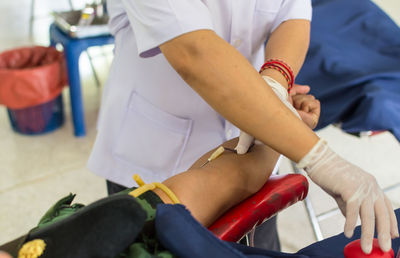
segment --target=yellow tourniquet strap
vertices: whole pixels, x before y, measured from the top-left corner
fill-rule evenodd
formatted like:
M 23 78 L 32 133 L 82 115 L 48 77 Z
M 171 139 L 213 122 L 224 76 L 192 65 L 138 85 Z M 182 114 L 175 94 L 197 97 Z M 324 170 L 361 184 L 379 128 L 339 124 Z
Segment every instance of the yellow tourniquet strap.
M 166 186 L 164 184 L 156 182 L 148 184 L 145 184 L 138 174 L 134 174 L 133 178 L 139 186 L 138 188 L 130 192 L 129 195 L 130 195 L 136 198 L 137 197 L 150 190 L 155 190 L 153 189 L 158 188 L 162 190 L 171 200 L 174 204 L 180 204 L 180 202 L 176 195 Z

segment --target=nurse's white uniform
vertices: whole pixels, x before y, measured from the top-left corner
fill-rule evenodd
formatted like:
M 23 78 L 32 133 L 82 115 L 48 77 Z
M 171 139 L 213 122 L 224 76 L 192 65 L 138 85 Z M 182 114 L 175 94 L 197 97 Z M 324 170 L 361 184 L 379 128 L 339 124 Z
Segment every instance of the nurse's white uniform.
M 115 55 L 103 96 L 98 124 L 98 133 L 88 165 L 89 169 L 106 179 L 125 186 L 133 186 L 132 174 L 139 173 L 145 182 L 162 181 L 171 176 L 188 169 L 193 162 L 206 152 L 227 140 L 239 136 L 239 130 L 216 112 L 195 92 L 186 84 L 169 64 L 157 46 L 171 39 L 188 32 L 203 29 L 212 30 L 242 53 L 257 70 L 264 62 L 264 44 L 272 31 L 284 21 L 290 19 L 311 19 L 311 0 L 110 0 L 108 4 L 111 31 L 115 38 Z

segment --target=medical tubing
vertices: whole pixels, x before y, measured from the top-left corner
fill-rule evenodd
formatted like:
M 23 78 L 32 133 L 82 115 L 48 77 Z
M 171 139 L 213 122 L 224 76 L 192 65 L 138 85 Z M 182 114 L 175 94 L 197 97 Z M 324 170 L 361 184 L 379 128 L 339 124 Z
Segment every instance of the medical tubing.
M 136 198 L 137 197 L 150 190 L 155 190 L 153 189 L 158 188 L 164 192 L 170 199 L 174 204 L 179 204 L 180 202 L 175 193 L 171 190 L 165 185 L 161 183 L 155 182 L 154 183 L 146 184 L 144 182 L 138 174 L 133 174 L 133 178 L 139 186 L 138 188 L 130 192 L 129 195 L 130 195 Z
M 141 186 L 145 185 L 145 184 L 144 182 L 138 174 L 134 174 L 133 177 L 133 178 L 138 185 Z

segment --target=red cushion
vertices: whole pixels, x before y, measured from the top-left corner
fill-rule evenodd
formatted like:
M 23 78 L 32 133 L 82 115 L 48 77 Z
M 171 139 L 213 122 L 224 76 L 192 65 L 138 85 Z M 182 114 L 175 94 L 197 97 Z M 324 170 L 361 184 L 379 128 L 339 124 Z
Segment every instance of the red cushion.
M 308 192 L 308 181 L 303 175 L 295 174 L 271 176 L 265 185 L 256 193 L 234 207 L 223 215 L 208 228 L 219 238 L 226 241 L 237 242 L 246 234 L 252 230 L 254 226 L 258 225 L 276 214 L 287 207 L 305 198 Z
M 375 238 L 373 241 L 373 246 L 372 250 L 370 254 L 366 254 L 362 251 L 360 239 L 351 242 L 345 246 L 344 251 L 344 257 L 347 258 L 394 258 L 394 253 L 393 249 L 387 252 L 386 253 L 381 250 L 379 246 L 378 239 Z

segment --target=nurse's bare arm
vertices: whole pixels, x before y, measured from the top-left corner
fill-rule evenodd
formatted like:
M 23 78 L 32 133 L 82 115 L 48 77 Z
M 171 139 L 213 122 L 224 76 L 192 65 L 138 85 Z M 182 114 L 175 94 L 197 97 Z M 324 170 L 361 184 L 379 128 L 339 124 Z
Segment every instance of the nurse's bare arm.
M 217 35 L 212 30 L 200 30 L 182 35 L 165 43 L 159 47 L 171 65 L 191 87 L 219 113 L 238 127 L 289 158 L 296 162 L 306 155 L 319 139 L 314 132 L 303 123 L 284 105 L 242 54 Z M 305 53 L 299 53 L 300 59 Z
M 307 20 L 300 20 L 288 20 L 279 25 L 271 34 L 265 48 L 265 60 L 276 58 L 283 60 L 291 66 L 296 77 L 303 64 L 309 46 L 310 32 L 310 22 Z M 267 69 L 262 72 L 262 75 L 266 75 L 271 76 L 288 89 L 288 83 L 281 73 L 272 69 Z
M 267 146 L 259 144 L 254 146 L 247 154 L 239 155 L 226 151 L 218 158 L 201 168 L 200 167 L 207 159 L 211 155 L 212 151 L 204 155 L 187 171 L 172 177 L 163 182 L 166 185 L 177 195 L 180 200 L 191 212 L 194 217 L 203 225 L 208 226 L 225 212 L 236 204 L 258 191 L 265 183 L 271 174 L 279 156 L 277 153 Z M 222 144 L 226 147 L 234 148 L 237 143 L 237 138 Z M 169 198 L 161 191 L 155 190 L 164 202 L 170 202 Z

